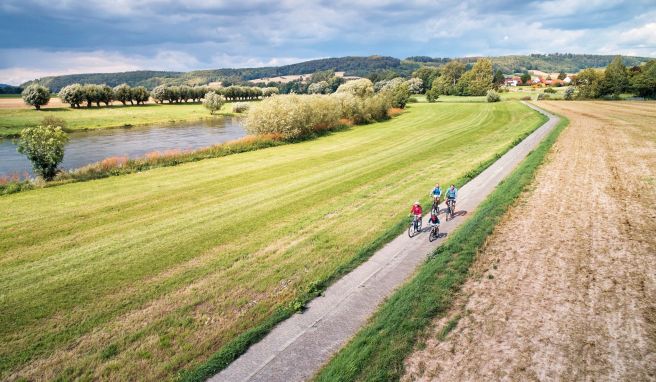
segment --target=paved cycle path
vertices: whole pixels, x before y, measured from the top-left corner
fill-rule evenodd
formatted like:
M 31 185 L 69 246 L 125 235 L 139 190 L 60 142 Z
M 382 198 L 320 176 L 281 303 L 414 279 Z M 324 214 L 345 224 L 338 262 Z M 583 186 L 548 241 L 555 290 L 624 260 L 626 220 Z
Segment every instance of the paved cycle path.
M 440 232 L 448 234 L 431 243 L 426 230 L 413 238 L 409 238 L 406 231 L 379 250 L 365 262 L 329 287 L 323 295 L 312 300 L 302 314 L 295 314 L 275 327 L 269 334 L 221 372 L 209 380 L 213 382 L 224 381 L 230 382 L 249 381 L 283 382 L 302 381 L 311 377 L 362 327 L 384 299 L 389 296 L 414 273 L 417 268 L 453 230 L 460 226 L 475 209 L 494 189 L 542 140 L 558 123 L 559 118 L 531 104 L 523 103 L 549 117 L 548 121 L 475 178 L 459 189 L 457 207 L 458 216 L 447 222 L 442 214 Z M 427 216 L 423 226 L 427 228 Z

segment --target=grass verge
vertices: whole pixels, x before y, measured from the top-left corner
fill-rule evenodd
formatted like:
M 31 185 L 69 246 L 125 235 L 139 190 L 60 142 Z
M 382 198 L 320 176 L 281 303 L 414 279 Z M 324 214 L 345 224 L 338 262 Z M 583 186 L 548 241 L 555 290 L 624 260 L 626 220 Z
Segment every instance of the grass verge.
M 288 318 L 295 313 L 302 310 L 306 304 L 326 290 L 330 285 L 365 261 L 379 249 L 405 231 L 409 222 L 408 218 L 403 218 L 396 223 L 372 242 L 360 250 L 350 261 L 337 268 L 334 272 L 322 280 L 312 283 L 307 291 L 289 305 L 279 310 L 258 326 L 242 334 L 224 346 L 207 361 L 193 370 L 180 372 L 179 380 L 185 382 L 199 382 L 204 381 L 224 369 L 241 355 L 247 351 L 250 346 L 256 343 L 261 339 L 280 322 Z M 541 122 L 533 129 L 516 138 L 512 143 L 488 160 L 481 163 L 476 167 L 458 179 L 453 183 L 460 187 L 481 173 L 507 152 L 540 127 L 549 119 L 540 113 Z M 421 199 L 424 211 L 429 211 L 432 202 L 429 196 Z M 559 124 L 557 130 L 562 129 Z
M 444 243 L 419 270 L 416 276 L 393 295 L 378 311 L 371 320 L 316 376 L 316 381 L 369 381 L 398 380 L 403 374 L 405 358 L 412 352 L 417 341 L 433 319 L 446 313 L 451 305 L 456 293 L 464 282 L 477 253 L 500 219 L 534 177 L 535 172 L 568 122 L 566 118 L 561 117 L 561 121 L 547 137 L 495 190 L 481 205 L 473 216 Z

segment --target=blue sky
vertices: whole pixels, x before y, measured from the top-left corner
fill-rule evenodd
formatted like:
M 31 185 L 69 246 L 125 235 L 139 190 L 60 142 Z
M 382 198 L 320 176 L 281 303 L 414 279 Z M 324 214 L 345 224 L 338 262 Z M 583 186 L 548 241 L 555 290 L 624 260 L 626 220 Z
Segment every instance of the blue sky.
M 145 69 L 186 71 L 197 69 L 280 65 L 316 58 L 352 55 L 388 55 L 400 58 L 415 55 L 442 57 L 562 52 L 639 55 L 656 57 L 656 0 L 573 0 L 527 1 L 420 0 L 414 1 L 377 0 L 323 1 L 284 0 L 280 1 L 244 0 L 239 1 L 207 0 L 178 1 L 166 0 L 108 0 L 104 1 L 44 0 L 1 0 L 0 5 L 0 83 L 16 84 L 46 75 L 88 72 L 110 72 Z

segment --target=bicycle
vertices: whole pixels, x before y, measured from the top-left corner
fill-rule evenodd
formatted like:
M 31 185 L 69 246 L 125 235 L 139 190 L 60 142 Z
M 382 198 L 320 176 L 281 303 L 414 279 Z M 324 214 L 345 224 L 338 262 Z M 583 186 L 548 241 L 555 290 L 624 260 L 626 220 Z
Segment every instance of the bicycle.
M 422 224 L 422 220 L 420 216 L 416 215 L 414 215 L 412 220 L 408 229 L 408 234 L 410 238 L 414 237 L 417 234 L 421 232 Z
M 447 199 L 446 203 L 447 207 L 446 214 L 446 220 L 449 220 L 453 218 L 455 213 L 455 203 L 456 203 L 455 199 Z
M 437 214 L 439 213 L 439 209 L 440 197 L 433 197 L 433 202 L 431 210 L 432 213 L 433 211 L 436 215 Z
M 439 224 L 433 224 L 435 225 L 431 225 L 431 230 L 429 236 L 429 242 L 432 242 L 438 238 L 439 238 Z

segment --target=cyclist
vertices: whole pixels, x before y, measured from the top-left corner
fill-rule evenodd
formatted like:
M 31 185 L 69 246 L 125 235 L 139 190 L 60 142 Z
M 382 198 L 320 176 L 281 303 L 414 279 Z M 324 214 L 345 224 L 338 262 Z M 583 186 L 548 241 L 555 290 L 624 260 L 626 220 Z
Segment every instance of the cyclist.
M 447 205 L 451 204 L 451 207 L 452 213 L 455 213 L 455 209 L 457 193 L 457 189 L 453 184 L 446 190 Z
M 417 221 L 420 221 L 422 217 L 422 212 L 423 214 L 422 208 L 418 200 L 413 205 L 411 209 L 411 214 L 412 214 L 414 218 L 413 222 L 415 223 L 415 228 L 417 225 Z
M 439 207 L 440 198 L 442 194 L 442 191 L 440 186 L 437 182 L 435 186 L 433 189 L 430 194 L 433 198 L 433 210 L 438 211 L 439 211 Z
M 431 227 L 431 228 L 440 224 L 440 221 L 438 215 L 434 212 L 435 211 L 431 212 L 431 215 L 429 219 L 429 224 Z

